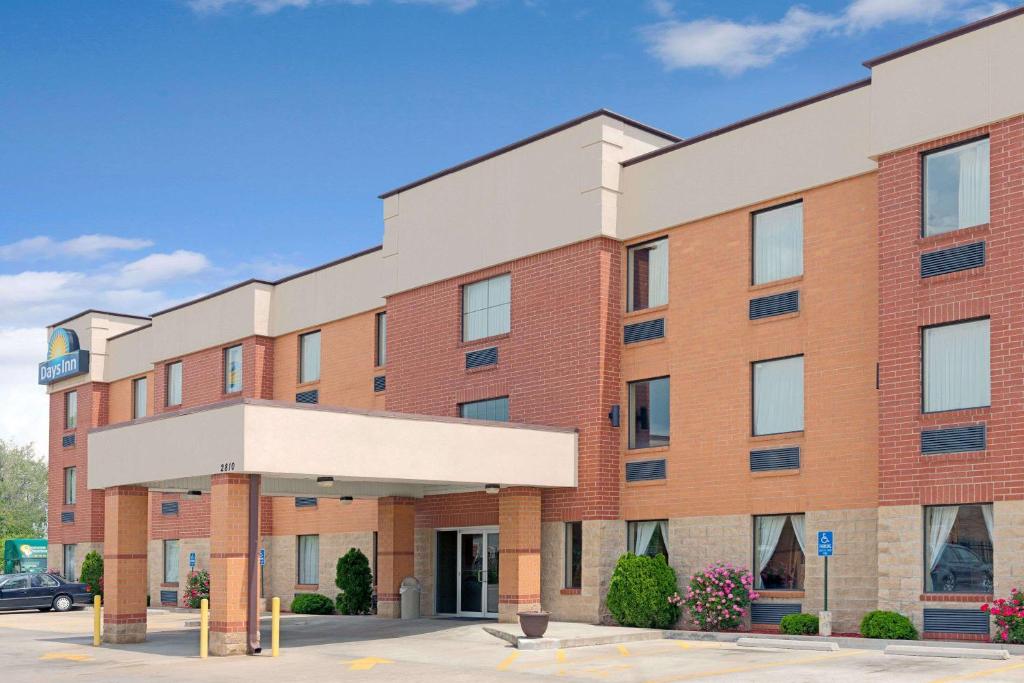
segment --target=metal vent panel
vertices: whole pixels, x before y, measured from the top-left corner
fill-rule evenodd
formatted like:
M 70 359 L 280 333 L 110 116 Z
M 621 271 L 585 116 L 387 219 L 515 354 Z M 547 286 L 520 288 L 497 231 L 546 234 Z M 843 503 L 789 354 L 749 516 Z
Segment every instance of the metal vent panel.
M 70 434 L 62 436 L 62 447 L 70 447 L 75 445 L 76 441 L 76 434 Z
M 498 351 L 497 347 L 491 347 L 469 352 L 466 354 L 465 365 L 466 369 L 476 368 L 498 364 Z
M 179 503 L 175 501 L 169 502 L 161 502 L 161 514 L 170 516 L 171 515 L 177 515 L 179 512 Z
M 665 335 L 664 318 L 657 318 L 624 326 L 624 344 L 630 344 L 650 340 L 663 338 Z
M 666 459 L 657 459 L 655 460 L 635 461 L 626 463 L 626 481 L 631 482 L 661 480 L 666 479 Z
M 989 614 L 975 609 L 924 608 L 924 632 L 973 634 L 989 635 Z
M 778 625 L 784 616 L 792 614 L 799 614 L 802 610 L 802 604 L 798 603 L 755 603 L 751 605 L 751 623 L 765 625 Z
M 317 507 L 317 497 L 295 497 L 295 507 L 298 508 Z
M 160 590 L 160 599 L 161 605 L 177 605 L 177 601 L 178 595 L 176 591 L 170 590 Z
M 920 272 L 922 278 L 926 278 L 985 266 L 986 250 L 985 242 L 978 242 L 922 254 L 920 258 Z
M 75 523 L 75 515 L 74 511 L 66 511 L 61 513 L 61 523 L 66 524 Z
M 310 390 L 308 391 L 300 392 L 295 395 L 295 400 L 297 403 L 310 404 L 318 404 L 318 390 Z
M 791 313 L 799 311 L 799 290 L 761 297 L 750 300 L 749 305 L 749 319 L 753 320 Z
M 374 392 L 382 392 L 386 390 L 386 376 L 382 375 L 373 377 L 373 388 Z
M 800 447 L 795 446 L 772 449 L 750 451 L 750 471 L 755 472 L 794 469 L 800 469 Z
M 978 452 L 986 450 L 986 424 L 978 424 L 969 426 L 927 430 L 921 431 L 921 453 L 925 455 L 968 452 Z

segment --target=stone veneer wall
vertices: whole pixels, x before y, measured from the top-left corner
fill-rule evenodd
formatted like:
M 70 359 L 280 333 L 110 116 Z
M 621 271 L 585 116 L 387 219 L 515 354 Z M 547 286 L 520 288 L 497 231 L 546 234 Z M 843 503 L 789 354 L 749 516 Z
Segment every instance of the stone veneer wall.
M 595 520 L 583 522 L 583 555 L 581 585 L 579 591 L 564 589 L 565 561 L 565 522 L 546 522 L 541 525 L 541 607 L 551 612 L 553 620 L 592 623 L 609 622 L 605 601 L 611 576 L 617 560 L 626 550 L 626 522 L 619 520 Z
M 183 597 L 187 586 L 189 573 L 191 569 L 188 562 L 190 553 L 196 552 L 196 571 L 203 570 L 210 571 L 210 543 L 209 538 L 184 538 L 179 540 L 179 581 L 176 587 L 169 584 L 165 586 L 163 580 L 163 539 L 150 539 L 148 543 L 148 559 L 147 563 L 148 589 L 152 607 L 158 607 L 162 605 L 160 598 L 160 590 L 174 590 L 177 594 L 176 606 L 185 607 Z
M 268 536 L 264 538 L 264 546 L 267 550 L 265 586 L 265 598 L 280 597 L 282 610 L 288 612 L 296 593 L 320 593 L 334 600 L 339 591 L 335 585 L 336 566 L 337 560 L 353 547 L 359 548 L 367 557 L 372 567 L 373 557 L 373 531 L 320 534 L 319 584 L 296 590 L 297 572 L 297 537 L 293 535 Z
M 104 551 L 102 542 L 83 542 L 74 543 L 76 547 L 76 580 L 80 579 L 82 563 L 85 557 L 89 552 L 94 550 L 98 552 L 102 555 Z M 64 570 L 63 561 L 63 551 L 64 545 L 60 543 L 48 543 L 48 555 L 47 568 L 57 568 L 62 574 Z

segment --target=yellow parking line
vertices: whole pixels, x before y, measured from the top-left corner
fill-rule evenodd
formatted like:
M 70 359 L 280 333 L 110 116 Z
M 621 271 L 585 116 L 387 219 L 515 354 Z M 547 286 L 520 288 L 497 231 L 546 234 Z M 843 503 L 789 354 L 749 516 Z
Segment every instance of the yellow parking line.
M 566 661 L 567 657 L 564 649 L 557 649 L 555 655 L 556 655 L 556 659 L 559 663 L 563 663 Z
M 63 660 L 79 662 L 93 659 L 90 655 L 74 653 L 62 653 L 58 652 L 56 653 L 48 653 L 43 655 L 38 659 L 43 660 Z
M 960 681 L 980 678 L 1007 671 L 1024 668 L 1024 662 L 979 671 L 969 674 L 958 676 L 936 679 L 930 683 L 948 683 L 956 681 Z
M 866 650 L 849 651 L 786 661 L 769 662 L 725 669 L 717 669 L 695 672 L 666 678 L 652 679 L 646 683 L 666 683 L 698 679 L 707 677 L 740 673 L 780 667 L 793 666 L 864 654 Z
M 625 645 L 619 644 L 617 648 L 620 655 L 626 657 L 630 656 L 630 653 L 628 649 Z
M 502 671 L 506 670 L 520 655 L 521 653 L 517 651 L 514 651 L 507 657 L 497 666 L 497 670 Z

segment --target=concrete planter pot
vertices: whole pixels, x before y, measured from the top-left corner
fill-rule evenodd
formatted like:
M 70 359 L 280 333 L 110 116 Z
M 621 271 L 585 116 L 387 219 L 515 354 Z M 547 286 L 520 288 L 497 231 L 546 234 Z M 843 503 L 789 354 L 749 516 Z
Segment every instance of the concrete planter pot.
M 549 622 L 550 613 L 546 611 L 524 611 L 517 614 L 522 631 L 527 638 L 540 638 L 544 636 Z

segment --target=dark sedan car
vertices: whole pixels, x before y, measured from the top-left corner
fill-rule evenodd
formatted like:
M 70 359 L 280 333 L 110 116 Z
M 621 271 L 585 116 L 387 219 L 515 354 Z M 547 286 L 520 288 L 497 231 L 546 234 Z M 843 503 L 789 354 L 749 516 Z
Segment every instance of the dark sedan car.
M 92 597 L 83 583 L 69 582 L 59 575 L 44 573 L 20 573 L 0 575 L 0 610 L 35 609 L 42 611 L 55 610 L 61 612 L 69 611 L 73 605 L 84 605 L 92 602 Z

